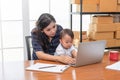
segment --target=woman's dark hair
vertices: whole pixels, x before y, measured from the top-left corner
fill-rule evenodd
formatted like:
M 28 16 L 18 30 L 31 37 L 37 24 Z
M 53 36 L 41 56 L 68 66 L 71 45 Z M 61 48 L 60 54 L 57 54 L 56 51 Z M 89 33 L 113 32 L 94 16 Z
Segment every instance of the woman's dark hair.
M 51 22 L 55 22 L 56 24 L 56 21 L 54 17 L 50 14 L 46 13 L 45 13 L 41 15 L 38 19 L 36 23 L 37 28 L 41 30 L 42 30 L 48 26 Z
M 47 13 L 43 13 L 38 19 L 36 23 L 36 28 L 35 32 L 37 35 L 38 40 L 43 49 L 44 50 L 48 50 L 49 46 L 47 45 L 49 42 L 49 38 L 48 37 L 42 30 L 48 26 L 51 22 L 55 22 L 56 24 L 56 20 L 55 19 L 51 14 Z
M 62 39 L 62 37 L 63 37 L 67 34 L 68 35 L 73 39 L 74 39 L 74 35 L 72 30 L 70 29 L 63 29 L 60 33 L 60 39 Z

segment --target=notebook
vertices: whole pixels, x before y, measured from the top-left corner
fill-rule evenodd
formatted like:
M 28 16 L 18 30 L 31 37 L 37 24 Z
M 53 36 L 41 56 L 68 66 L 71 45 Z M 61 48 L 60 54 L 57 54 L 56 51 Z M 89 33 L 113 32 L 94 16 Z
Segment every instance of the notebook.
M 118 61 L 114 63 L 105 67 L 107 69 L 115 70 L 119 70 L 120 72 L 120 61 Z
M 80 43 L 78 47 L 78 51 L 77 55 L 76 62 L 73 66 L 73 63 L 72 66 L 77 67 L 86 65 L 96 63 L 101 62 L 103 57 L 106 44 L 106 41 L 104 40 L 100 40 L 98 41 L 84 42 Z
M 71 66 L 67 65 L 64 65 L 54 64 L 40 63 L 35 63 L 37 64 L 34 64 L 26 68 L 26 70 L 33 70 L 38 71 L 49 72 L 58 73 L 62 73 Z

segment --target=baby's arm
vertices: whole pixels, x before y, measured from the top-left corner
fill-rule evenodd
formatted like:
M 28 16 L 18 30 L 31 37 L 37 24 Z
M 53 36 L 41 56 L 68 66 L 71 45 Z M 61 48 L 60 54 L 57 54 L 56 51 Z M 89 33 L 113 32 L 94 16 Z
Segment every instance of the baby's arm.
M 72 50 L 72 57 L 75 58 L 77 57 L 77 52 L 74 48 L 74 50 Z
M 77 56 L 77 49 L 72 45 L 71 49 L 72 49 L 71 53 L 73 58 L 76 58 Z

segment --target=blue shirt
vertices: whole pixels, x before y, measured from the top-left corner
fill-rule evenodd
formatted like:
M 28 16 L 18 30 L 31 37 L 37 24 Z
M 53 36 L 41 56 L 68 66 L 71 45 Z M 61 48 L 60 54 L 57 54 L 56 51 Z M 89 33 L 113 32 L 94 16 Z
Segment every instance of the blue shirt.
M 57 25 L 57 30 L 55 36 L 52 38 L 51 43 L 50 41 L 47 45 L 49 46 L 49 49 L 48 50 L 43 48 L 43 46 L 41 46 L 37 38 L 37 35 L 32 32 L 31 31 L 32 39 L 33 53 L 33 60 L 37 60 L 38 58 L 35 52 L 40 51 L 42 51 L 48 54 L 53 55 L 54 55 L 54 53 L 56 49 L 60 42 L 59 43 L 60 32 L 63 28 L 59 25 Z

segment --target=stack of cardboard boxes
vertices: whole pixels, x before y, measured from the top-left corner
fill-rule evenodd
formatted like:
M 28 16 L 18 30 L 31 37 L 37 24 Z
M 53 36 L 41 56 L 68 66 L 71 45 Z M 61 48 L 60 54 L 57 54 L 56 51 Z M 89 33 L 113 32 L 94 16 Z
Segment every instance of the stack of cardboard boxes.
M 113 12 L 117 11 L 117 6 L 118 8 L 117 1 L 119 0 L 82 0 L 83 5 L 82 6 L 83 6 L 82 9 L 83 12 Z M 80 0 L 71 0 L 71 2 L 72 4 L 76 4 L 76 11 L 79 12 L 80 10 L 80 5 L 81 5 Z
M 115 20 L 116 26 L 115 39 L 116 37 L 116 46 L 120 46 L 120 15 L 117 15 L 117 17 L 115 19 L 117 19 L 117 21 Z M 117 5 L 117 11 L 120 12 L 120 0 L 118 0 Z
M 118 13 L 117 16 L 113 15 L 102 15 L 92 16 L 91 21 L 89 28 L 89 29 L 86 34 L 88 35 L 87 38 L 88 39 L 91 41 L 92 40 L 106 40 L 107 42 L 106 48 L 107 47 L 111 47 L 120 46 L 120 34 L 119 36 L 120 32 L 120 16 Z M 82 7 L 82 11 L 85 12 L 120 12 L 120 0 L 82 0 L 83 4 Z M 76 12 L 80 12 L 80 4 L 81 6 L 80 0 L 71 0 L 71 3 L 76 5 Z M 81 32 L 77 32 L 79 33 L 75 34 L 75 36 L 79 36 L 78 34 Z M 74 40 L 79 39 L 81 38 L 78 37 Z
M 116 46 L 114 35 L 114 34 L 116 30 L 116 25 L 117 24 L 113 23 L 113 17 L 111 16 L 93 16 L 93 17 L 90 24 L 88 32 L 88 36 L 90 40 L 106 40 L 107 41 L 107 45 L 105 46 L 110 47 Z
M 116 25 L 115 37 L 116 41 L 116 46 L 120 46 L 120 21 L 119 23 L 115 23 Z
M 106 40 L 107 42 L 106 48 L 107 47 L 111 47 L 120 46 L 120 34 L 119 36 L 120 32 L 120 22 L 114 23 L 113 20 L 114 22 L 113 17 L 114 16 L 93 16 L 92 21 L 91 19 L 91 23 L 88 30 L 88 33 L 87 33 L 90 40 Z

